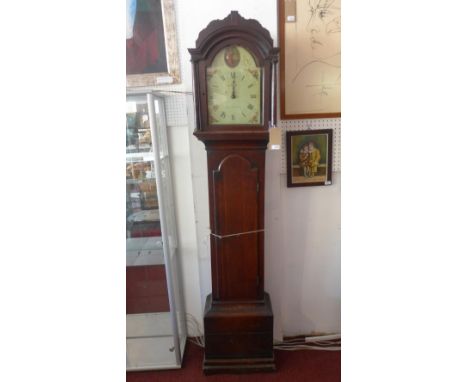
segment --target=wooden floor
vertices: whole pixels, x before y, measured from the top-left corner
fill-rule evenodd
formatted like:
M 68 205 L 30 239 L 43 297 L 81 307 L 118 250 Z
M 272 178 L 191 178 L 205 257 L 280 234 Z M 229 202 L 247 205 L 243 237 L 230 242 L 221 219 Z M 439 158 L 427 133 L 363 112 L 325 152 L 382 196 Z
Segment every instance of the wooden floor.
M 156 371 L 148 372 L 135 372 L 127 373 L 127 382 L 191 382 L 206 381 L 217 382 L 251 381 L 260 382 L 267 381 L 282 382 L 286 381 L 303 382 L 336 382 L 340 381 L 341 368 L 341 353 L 337 351 L 324 351 L 312 350 L 290 351 L 275 351 L 277 371 L 273 373 L 261 373 L 238 375 L 220 375 L 204 376 L 202 371 L 203 349 L 187 341 L 187 346 L 184 357 L 182 368 L 177 370 Z

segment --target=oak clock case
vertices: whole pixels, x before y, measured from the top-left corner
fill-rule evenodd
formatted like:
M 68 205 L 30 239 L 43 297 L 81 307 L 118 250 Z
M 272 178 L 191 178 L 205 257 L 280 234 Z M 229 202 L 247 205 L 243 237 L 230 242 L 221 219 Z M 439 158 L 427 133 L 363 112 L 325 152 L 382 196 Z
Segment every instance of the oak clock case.
M 274 47 L 270 33 L 256 20 L 244 18 L 233 10 L 225 19 L 212 21 L 198 36 L 195 48 L 189 49 L 194 71 L 194 90 L 197 113 L 197 125 L 194 135 L 206 145 L 207 157 L 209 190 L 212 293 L 207 297 L 204 314 L 205 352 L 203 367 L 205 374 L 233 372 L 274 371 L 275 367 L 273 352 L 273 315 L 269 295 L 264 290 L 264 199 L 265 153 L 269 139 L 268 128 L 272 122 L 273 108 L 272 80 L 279 49 Z

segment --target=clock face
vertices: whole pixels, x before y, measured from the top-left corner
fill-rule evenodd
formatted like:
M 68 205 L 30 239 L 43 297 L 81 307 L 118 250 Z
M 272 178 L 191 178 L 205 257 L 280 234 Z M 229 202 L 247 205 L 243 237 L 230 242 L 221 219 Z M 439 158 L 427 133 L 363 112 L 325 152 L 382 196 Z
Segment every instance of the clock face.
M 261 125 L 262 69 L 256 66 L 255 60 L 250 52 L 241 46 L 237 45 L 231 45 L 221 50 L 215 57 L 211 65 L 207 70 L 208 110 L 210 125 Z

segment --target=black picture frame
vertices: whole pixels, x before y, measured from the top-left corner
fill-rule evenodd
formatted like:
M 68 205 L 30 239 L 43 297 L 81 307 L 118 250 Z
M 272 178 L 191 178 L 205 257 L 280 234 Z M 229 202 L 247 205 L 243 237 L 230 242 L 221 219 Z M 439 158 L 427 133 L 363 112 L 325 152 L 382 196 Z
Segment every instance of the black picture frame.
M 316 130 L 286 131 L 286 137 L 287 167 L 287 187 L 323 186 L 332 184 L 333 146 L 333 129 L 320 129 Z

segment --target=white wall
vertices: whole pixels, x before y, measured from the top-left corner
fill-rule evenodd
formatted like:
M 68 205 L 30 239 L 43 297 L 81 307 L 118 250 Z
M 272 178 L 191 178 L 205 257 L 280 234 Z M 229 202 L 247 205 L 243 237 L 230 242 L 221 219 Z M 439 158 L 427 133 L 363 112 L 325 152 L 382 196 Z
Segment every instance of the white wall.
M 335 333 L 340 331 L 340 194 L 341 188 L 340 173 L 333 173 L 333 185 L 325 187 L 308 187 L 286 188 L 286 175 L 281 173 L 281 152 L 268 150 L 266 157 L 266 181 L 265 206 L 266 213 L 265 272 L 266 280 L 265 289 L 271 293 L 275 316 L 275 336 L 315 333 Z
M 271 295 L 275 316 L 275 337 L 314 332 L 340 332 L 340 173 L 334 173 L 334 185 L 326 187 L 287 188 L 285 174 L 281 173 L 280 151 L 267 151 L 266 189 L 266 226 L 265 261 L 266 289 Z M 201 322 L 205 296 L 211 292 L 211 275 L 210 271 L 208 189 L 205 148 L 203 144 L 193 137 L 194 122 L 193 109 L 189 101 L 188 110 L 188 125 L 178 127 L 171 132 L 170 139 L 179 143 L 174 164 L 178 227 L 180 236 L 185 237 L 181 252 L 185 297 L 188 312 L 194 314 Z M 224 18 L 232 10 L 238 10 L 243 17 L 256 19 L 268 29 L 277 45 L 277 19 L 276 0 L 197 1 L 175 0 L 182 79 L 180 89 L 192 91 L 192 78 L 190 58 L 186 48 L 194 47 L 198 34 L 211 20 Z

